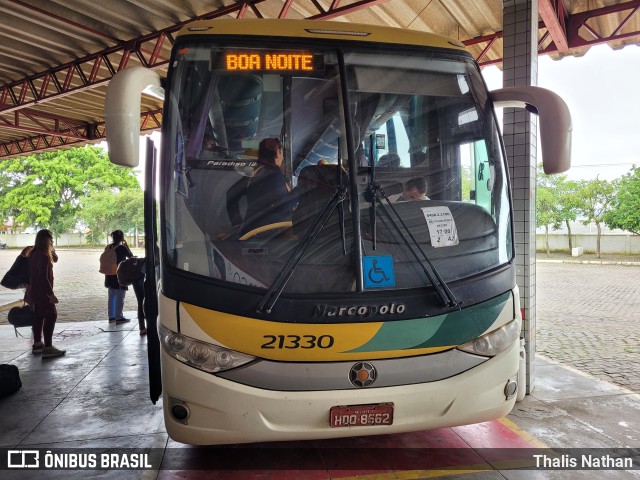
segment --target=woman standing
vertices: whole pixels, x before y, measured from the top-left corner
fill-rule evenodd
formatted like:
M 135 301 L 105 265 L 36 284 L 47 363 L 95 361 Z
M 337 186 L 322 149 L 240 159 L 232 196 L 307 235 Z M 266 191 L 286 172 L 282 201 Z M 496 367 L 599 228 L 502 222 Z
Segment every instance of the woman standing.
M 62 356 L 67 351 L 58 349 L 51 344 L 57 316 L 55 304 L 59 303 L 53 291 L 54 278 L 53 273 L 53 264 L 58 259 L 53 246 L 53 235 L 51 231 L 43 229 L 36 234 L 35 244 L 28 252 L 28 269 L 29 283 L 26 289 L 25 299 L 35 313 L 34 324 L 32 328 L 34 339 L 32 350 L 33 354 L 42 354 L 43 358 Z
M 116 273 L 112 275 L 105 275 L 105 286 L 108 290 L 108 313 L 109 323 L 116 323 L 118 324 L 131 321 L 123 316 L 123 310 L 126 291 L 129 289 L 127 287 L 119 284 Z M 133 256 L 133 254 L 124 239 L 124 233 L 120 230 L 116 230 L 111 233 L 112 243 L 106 248 L 111 248 L 115 249 L 117 265 L 124 260 Z

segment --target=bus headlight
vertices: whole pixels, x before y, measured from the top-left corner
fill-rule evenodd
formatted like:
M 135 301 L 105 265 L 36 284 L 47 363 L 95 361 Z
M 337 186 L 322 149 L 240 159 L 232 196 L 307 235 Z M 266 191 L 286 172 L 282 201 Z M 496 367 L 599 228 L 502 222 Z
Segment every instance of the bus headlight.
M 484 356 L 494 356 L 505 350 L 515 342 L 519 338 L 521 329 L 519 316 L 517 318 L 497 329 L 457 347 L 459 349 L 471 353 Z
M 168 354 L 177 360 L 187 365 L 206 372 L 213 373 L 238 367 L 255 360 L 255 357 L 197 340 L 172 331 L 160 324 L 159 329 L 160 343 Z

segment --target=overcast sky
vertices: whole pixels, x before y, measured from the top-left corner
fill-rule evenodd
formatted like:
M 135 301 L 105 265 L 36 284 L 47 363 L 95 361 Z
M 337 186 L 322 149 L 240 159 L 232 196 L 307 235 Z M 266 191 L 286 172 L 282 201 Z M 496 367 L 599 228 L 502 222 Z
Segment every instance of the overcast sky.
M 594 179 L 597 175 L 601 179 L 611 180 L 620 177 L 629 171 L 633 164 L 640 167 L 640 47 L 631 45 L 619 50 L 613 50 L 605 44 L 591 48 L 583 57 L 566 57 L 560 60 L 553 60 L 548 56 L 540 56 L 538 85 L 554 91 L 564 99 L 570 109 L 573 125 L 572 148 L 572 167 L 567 174 L 569 179 Z M 487 67 L 482 70 L 490 89 L 499 88 L 502 84 L 502 75 L 498 67 Z

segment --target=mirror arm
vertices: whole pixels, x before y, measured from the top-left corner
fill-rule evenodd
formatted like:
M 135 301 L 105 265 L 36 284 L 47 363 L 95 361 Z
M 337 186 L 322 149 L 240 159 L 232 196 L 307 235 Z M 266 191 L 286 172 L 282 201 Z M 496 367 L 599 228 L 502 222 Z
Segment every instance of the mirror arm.
M 570 112 L 566 104 L 562 98 L 552 91 L 537 86 L 516 86 L 507 87 L 490 92 L 494 107 L 517 108 L 524 108 L 533 113 L 537 113 L 540 118 L 540 139 L 542 153 L 543 167 L 546 174 L 562 173 L 569 169 L 571 164 L 571 145 L 572 123 Z
M 163 95 L 160 76 L 155 71 L 142 67 L 130 67 L 119 72 L 111 79 L 107 88 L 105 100 L 105 121 L 107 141 L 109 146 L 109 157 L 112 162 L 123 166 L 136 167 L 139 163 L 139 147 L 141 104 L 141 96 L 143 92 L 158 97 Z

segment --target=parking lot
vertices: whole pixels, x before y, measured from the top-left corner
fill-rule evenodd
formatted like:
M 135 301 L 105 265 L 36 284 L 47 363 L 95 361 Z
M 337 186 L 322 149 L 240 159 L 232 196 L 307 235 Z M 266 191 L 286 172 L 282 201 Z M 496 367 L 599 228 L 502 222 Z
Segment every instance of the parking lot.
M 640 393 L 640 264 L 630 265 L 566 263 L 547 262 L 541 255 L 536 266 L 537 298 L 537 353 L 551 359 L 616 384 Z
M 572 257 L 555 257 L 551 260 L 539 254 L 537 266 L 537 353 L 555 361 L 640 393 L 640 263 L 620 265 L 613 262 L 589 263 L 567 263 Z M 107 321 L 106 311 L 107 293 L 103 283 L 103 275 L 98 272 L 100 249 L 78 249 L 58 247 L 59 261 L 54 267 L 55 291 L 59 299 L 59 322 L 78 321 Z M 0 272 L 5 272 L 18 254 L 18 250 L 0 250 Z M 135 295 L 131 289 L 125 298 L 125 311 L 136 311 Z M 6 324 L 6 311 L 0 314 L 0 324 Z M 143 256 L 143 250 L 135 250 L 136 255 Z
M 54 266 L 54 290 L 59 300 L 58 309 L 58 322 L 104 320 L 107 325 L 107 290 L 104 286 L 104 275 L 98 272 L 101 248 L 89 249 L 63 248 L 57 247 L 59 259 Z M 0 250 L 0 273 L 4 274 L 20 251 L 11 249 L 9 250 Z M 136 302 L 133 290 L 129 289 L 125 298 L 125 311 L 136 310 Z M 6 311 L 0 314 L 0 324 L 6 323 Z M 144 251 L 135 249 L 134 254 L 144 257 Z

